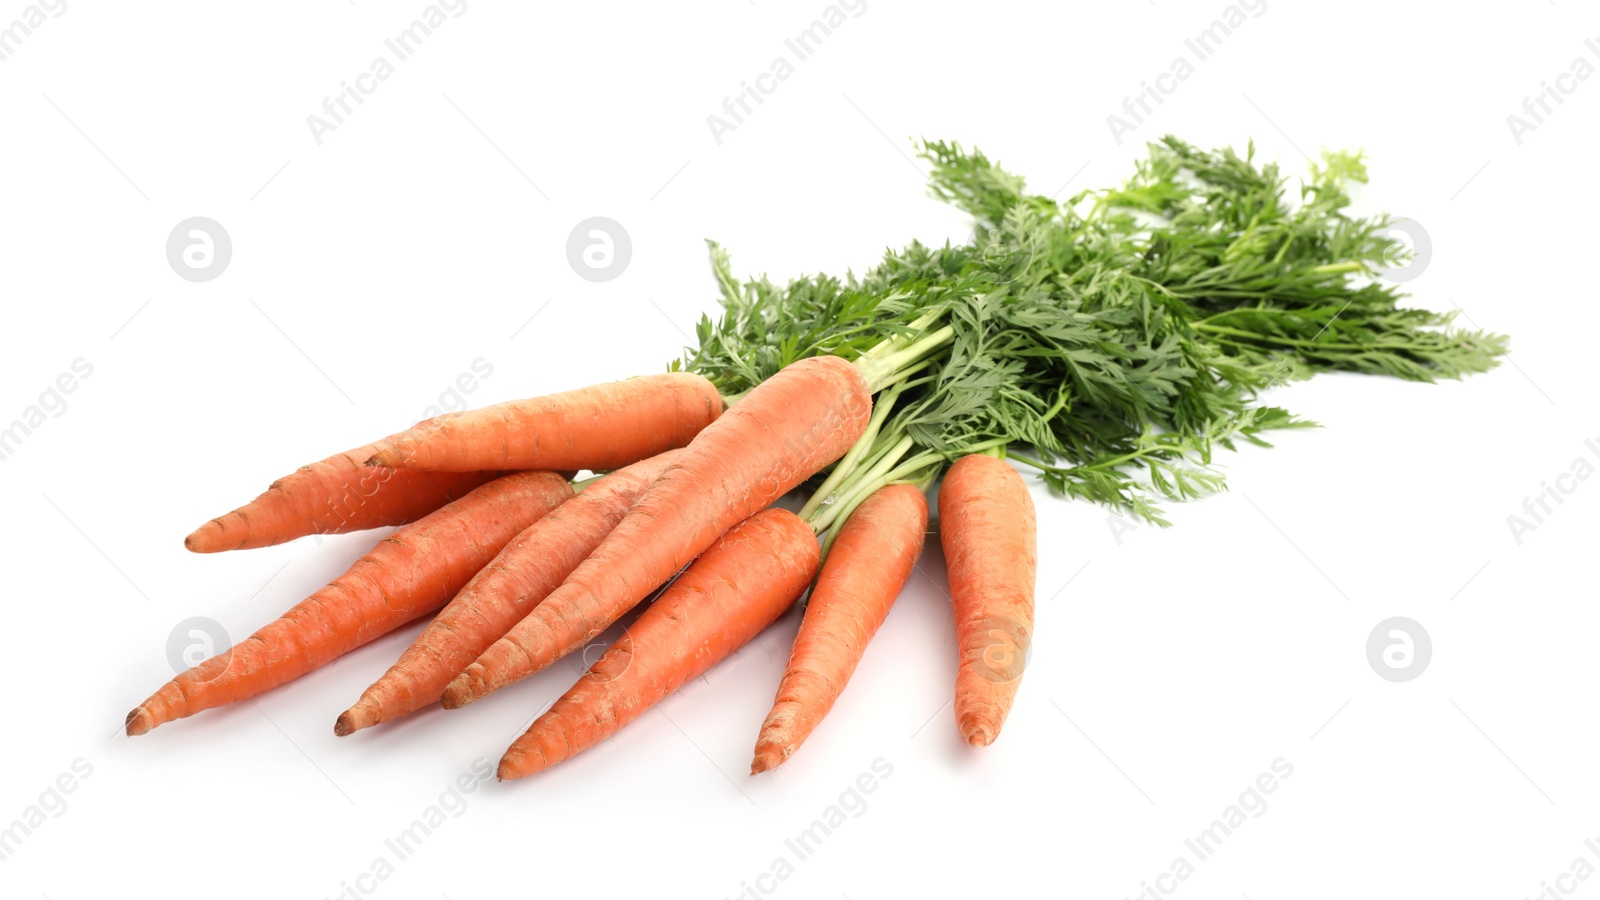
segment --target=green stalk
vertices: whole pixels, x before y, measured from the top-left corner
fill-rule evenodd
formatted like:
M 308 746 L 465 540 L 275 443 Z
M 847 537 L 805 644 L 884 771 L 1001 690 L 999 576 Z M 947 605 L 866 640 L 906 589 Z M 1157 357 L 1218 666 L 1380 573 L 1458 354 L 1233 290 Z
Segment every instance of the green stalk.
M 934 362 L 930 359 L 924 359 L 914 364 L 902 367 L 886 380 L 883 386 L 884 390 L 897 385 L 906 385 L 913 375 L 917 375 L 931 367 Z
M 857 508 L 880 489 L 899 482 L 912 480 L 923 485 L 923 491 L 936 475 L 943 460 L 938 454 L 928 453 L 915 458 L 879 477 L 863 483 L 850 497 L 835 507 L 836 517 L 828 529 L 822 548 L 824 559 L 844 524 Z M 920 477 L 911 479 L 920 472 Z
M 907 347 L 881 360 L 868 381 L 878 389 L 904 376 L 902 370 L 954 339 L 955 327 L 946 325 Z
M 899 394 L 899 390 L 887 390 L 880 396 L 866 430 L 857 442 L 835 466 L 829 475 L 808 500 L 799 513 L 801 518 L 809 518 L 849 476 L 874 442 L 883 424 L 892 409 Z
M 929 353 L 953 339 L 955 329 L 948 325 L 914 341 L 901 334 L 893 335 L 860 355 L 855 364 L 867 382 L 870 393 L 876 393 L 900 377 L 900 370 L 920 360 Z M 943 317 L 945 310 L 941 308 L 927 313 L 908 324 L 908 329 L 915 332 L 923 331 Z
M 854 501 L 859 502 L 858 497 L 862 486 L 881 478 L 916 442 L 906 435 L 889 448 L 881 457 L 878 462 L 860 476 L 858 482 L 847 490 L 840 492 L 837 500 L 824 509 L 820 510 L 811 521 L 813 530 L 819 533 L 830 526 L 837 518 L 842 508 Z
M 857 508 L 881 488 L 900 482 L 912 483 L 921 491 L 926 492 L 939 472 L 938 462 L 943 460 L 936 457 L 932 463 L 926 463 L 922 474 L 915 479 L 909 476 L 917 470 L 902 466 L 887 475 L 877 484 L 848 503 L 848 507 L 841 510 L 834 525 L 827 530 L 821 549 L 821 556 L 825 561 L 834 542 L 845 524 Z M 898 473 L 904 473 L 894 477 Z
M 1302 346 L 1320 350 L 1346 350 L 1362 352 L 1384 349 L 1407 351 L 1415 350 L 1417 346 L 1415 342 L 1376 342 L 1365 344 L 1354 344 L 1291 338 L 1257 332 L 1249 332 L 1228 327 L 1196 322 L 1194 328 L 1222 335 L 1257 341 L 1294 346 Z
M 894 448 L 904 436 L 892 431 L 888 434 L 880 434 L 875 444 L 870 446 L 856 467 L 857 472 L 852 475 L 857 477 L 861 473 L 874 469 Z M 844 486 L 848 487 L 856 482 L 853 476 Z M 840 496 L 841 490 L 834 490 L 835 497 Z
M 1324 264 L 1312 267 L 1310 271 L 1317 274 L 1335 274 L 1361 272 L 1367 270 L 1364 263 L 1353 261 Z M 1285 250 L 1289 246 L 1286 241 Z

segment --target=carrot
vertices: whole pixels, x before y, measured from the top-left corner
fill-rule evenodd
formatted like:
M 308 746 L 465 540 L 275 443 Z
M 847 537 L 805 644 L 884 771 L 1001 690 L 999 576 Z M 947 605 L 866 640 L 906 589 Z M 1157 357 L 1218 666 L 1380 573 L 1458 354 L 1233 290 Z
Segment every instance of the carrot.
M 344 574 L 236 646 L 176 676 L 126 717 L 127 734 L 140 735 L 163 723 L 254 696 L 296 678 L 444 604 L 517 533 L 571 496 L 571 488 L 557 473 L 528 472 L 509 475 L 482 486 L 420 520 L 393 532 Z
M 336 720 L 335 733 L 341 736 L 409 714 L 438 700 L 447 683 L 552 592 L 619 522 L 652 480 L 683 451 L 672 450 L 605 476 L 521 532 L 439 613 L 388 671 L 363 693 L 359 701 Z
M 342 533 L 412 522 L 501 474 L 493 471 L 438 473 L 367 467 L 362 463 L 382 446 L 381 442 L 359 447 L 305 466 L 278 480 L 252 502 L 205 523 L 184 539 L 187 550 L 205 553 L 270 546 L 308 535 Z
M 960 733 L 971 744 L 982 747 L 993 742 L 1006 718 L 1018 688 L 1032 636 L 1036 563 L 1036 529 L 1033 502 L 1019 474 L 1006 463 L 991 456 L 971 455 L 958 460 L 945 474 L 939 497 L 941 543 L 946 557 L 959 652 L 954 709 Z
M 646 376 L 436 417 L 394 437 L 370 457 L 368 464 L 440 471 L 469 471 L 481 469 L 612 470 L 685 445 L 723 412 L 723 402 L 712 382 L 699 375 L 681 372 Z
M 683 573 L 552 707 L 513 743 L 497 766 L 501 781 L 529 776 L 602 741 L 752 639 L 800 597 L 816 571 L 820 551 L 809 526 L 791 512 L 774 508 L 760 513 L 733 528 Z
M 831 709 L 912 571 L 923 546 L 929 509 L 922 491 L 911 484 L 896 484 L 877 490 L 853 512 L 842 527 L 813 590 L 773 706 L 760 730 L 751 771 L 753 775 L 775 767 L 788 759 Z
M 445 708 L 457 708 L 545 667 L 599 633 L 671 577 L 731 527 L 763 509 L 843 453 L 863 433 L 872 409 L 866 381 L 852 365 L 836 357 L 816 357 L 794 362 L 758 386 L 695 438 L 675 463 L 666 469 L 617 527 L 556 591 L 492 646 L 447 687 L 442 698 Z

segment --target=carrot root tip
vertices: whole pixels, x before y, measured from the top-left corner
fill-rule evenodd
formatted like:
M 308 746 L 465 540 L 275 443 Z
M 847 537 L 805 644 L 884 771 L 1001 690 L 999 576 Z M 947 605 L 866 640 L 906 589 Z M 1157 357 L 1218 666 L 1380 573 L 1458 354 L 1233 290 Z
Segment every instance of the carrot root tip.
M 226 548 L 221 546 L 217 533 L 217 529 L 209 527 L 212 523 L 208 523 L 195 530 L 184 538 L 184 546 L 188 551 L 196 553 L 213 553 Z
M 775 768 L 785 762 L 788 755 L 775 747 L 769 748 L 759 748 L 752 762 L 750 774 L 754 776 Z
M 334 726 L 334 734 L 341 737 L 347 736 L 373 723 L 359 720 L 354 716 L 355 709 L 350 709 L 339 715 Z
M 457 709 L 468 705 L 476 700 L 478 696 L 468 681 L 468 676 L 464 674 L 459 676 L 448 685 L 442 693 L 440 700 L 443 709 Z
M 960 730 L 963 737 L 969 744 L 978 747 L 990 746 L 997 736 L 998 729 L 994 727 L 992 723 L 979 717 L 967 717 L 960 722 Z
M 141 706 L 129 712 L 125 719 L 125 733 L 129 736 L 136 736 L 145 734 L 157 725 L 153 717 L 145 707 Z

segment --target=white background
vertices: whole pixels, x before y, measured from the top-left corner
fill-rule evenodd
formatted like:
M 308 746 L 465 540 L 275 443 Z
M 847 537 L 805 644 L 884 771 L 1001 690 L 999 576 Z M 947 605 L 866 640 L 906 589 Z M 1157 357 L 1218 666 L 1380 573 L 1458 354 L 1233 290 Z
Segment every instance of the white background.
M 1600 40 L 1600 16 L 1576 3 L 1268 3 L 1119 145 L 1105 118 L 1176 59 L 1226 4 L 899 3 L 871 0 L 719 145 L 705 119 L 778 57 L 825 3 L 493 4 L 470 0 L 319 146 L 305 122 L 424 8 L 416 3 L 70 3 L 0 62 L 3 293 L 0 422 L 9 423 L 80 356 L 94 370 L 0 468 L 7 703 L 0 827 L 21 814 L 79 759 L 93 771 L 0 865 L 6 897 L 94 898 L 128 888 L 150 895 L 477 897 L 493 889 L 532 895 L 786 896 L 864 900 L 933 893 L 1132 898 L 1280 756 L 1294 773 L 1176 892 L 1193 897 L 1535 897 L 1598 838 L 1594 553 L 1600 479 L 1587 480 L 1518 544 L 1506 519 L 1600 441 L 1595 399 L 1594 154 L 1600 78 L 1589 78 L 1519 145 L 1505 118 Z M 1513 338 L 1508 366 L 1439 387 L 1339 375 L 1295 385 L 1270 398 L 1326 425 L 1228 458 L 1231 493 L 1172 510 L 1175 528 L 1116 532 L 1105 510 L 1037 493 L 1041 556 L 1035 654 L 1004 734 L 987 752 L 960 743 L 950 710 L 954 642 L 937 549 L 931 549 L 827 722 L 788 765 L 760 779 L 743 775 L 797 624 L 795 615 L 607 743 L 531 781 L 484 785 L 383 882 L 357 877 L 480 756 L 489 761 L 577 675 L 567 662 L 475 706 L 336 739 L 330 725 L 416 633 L 409 627 L 265 697 L 124 739 L 122 715 L 173 674 L 164 649 L 177 622 L 207 615 L 239 639 L 340 572 L 375 541 L 368 533 L 210 557 L 186 554 L 181 536 L 298 465 L 413 423 L 479 357 L 494 367 L 468 399 L 476 405 L 659 370 L 715 301 L 701 239 L 726 241 L 740 273 L 794 274 L 868 267 L 887 245 L 966 238 L 963 216 L 930 200 L 908 139 L 922 134 L 977 144 L 1044 191 L 1110 185 L 1126 176 L 1142 142 L 1169 130 L 1206 146 L 1248 140 L 1295 173 L 1322 146 L 1370 150 L 1374 183 L 1357 201 L 1423 222 L 1434 245 L 1414 301 Z M 235 246 L 228 270 L 204 285 L 178 279 L 163 252 L 174 224 L 200 214 L 223 223 Z M 1396 614 L 1422 622 L 1435 647 L 1430 667 L 1408 684 L 1380 680 L 1364 655 L 1372 627 Z M 605 285 L 579 279 L 564 256 L 569 230 L 596 214 L 616 218 L 632 236 L 631 265 Z M 788 880 L 761 879 L 786 846 L 880 758 L 893 772 Z M 1560 884 L 1600 897 L 1600 877 Z

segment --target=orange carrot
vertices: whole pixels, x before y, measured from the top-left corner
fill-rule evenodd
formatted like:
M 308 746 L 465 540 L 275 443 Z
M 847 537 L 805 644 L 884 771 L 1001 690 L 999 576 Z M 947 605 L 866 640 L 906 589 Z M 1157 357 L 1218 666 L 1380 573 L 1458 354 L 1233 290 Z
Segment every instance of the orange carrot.
M 751 770 L 753 775 L 773 768 L 788 759 L 831 709 L 911 573 L 922 548 L 928 519 L 928 504 L 921 490 L 910 484 L 898 484 L 879 489 L 856 508 L 840 530 L 809 599 L 774 705 L 760 731 Z
M 958 663 L 954 710 L 961 735 L 972 745 L 986 746 L 996 738 L 1015 697 L 1032 637 L 1036 564 L 1036 528 L 1033 502 L 1021 477 L 1006 463 L 991 456 L 973 455 L 960 459 L 945 473 L 939 496 L 941 542 L 946 558 L 957 633 Z
M 608 470 L 624 466 L 684 445 L 723 412 L 723 402 L 713 384 L 702 376 L 683 372 L 646 376 L 436 417 L 394 437 L 370 457 L 369 464 L 441 471 L 468 471 L 484 469 Z
M 671 450 L 603 477 L 521 532 L 439 613 L 388 671 L 363 694 L 357 703 L 338 718 L 334 732 L 340 736 L 404 716 L 438 700 L 446 684 L 549 594 L 582 562 L 617 524 L 656 476 L 683 451 Z
M 307 535 L 343 533 L 412 522 L 501 474 L 494 471 L 438 473 L 367 467 L 362 463 L 382 446 L 381 442 L 350 450 L 305 466 L 278 480 L 249 504 L 205 523 L 185 538 L 185 547 L 194 552 L 205 553 L 270 546 Z
M 343 575 L 231 649 L 178 675 L 127 716 L 127 734 L 140 735 L 163 723 L 257 695 L 300 676 L 444 604 L 516 534 L 572 495 L 570 486 L 556 473 L 530 472 L 509 475 L 489 483 L 387 537 Z
M 775 508 L 760 513 L 731 529 L 656 600 L 578 682 L 512 744 L 497 767 L 502 781 L 529 776 L 602 741 L 741 646 L 781 615 L 802 594 L 815 572 L 820 551 L 810 528 L 795 514 Z
M 813 357 L 791 364 L 757 387 L 696 437 L 676 462 L 665 470 L 612 533 L 556 590 L 449 685 L 442 698 L 445 708 L 457 708 L 545 667 L 599 633 L 672 576 L 732 526 L 762 510 L 824 466 L 842 456 L 864 430 L 872 409 L 867 383 L 854 366 L 836 357 Z

